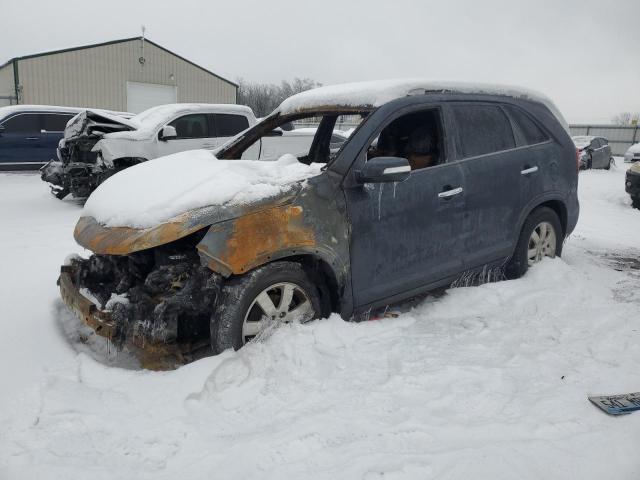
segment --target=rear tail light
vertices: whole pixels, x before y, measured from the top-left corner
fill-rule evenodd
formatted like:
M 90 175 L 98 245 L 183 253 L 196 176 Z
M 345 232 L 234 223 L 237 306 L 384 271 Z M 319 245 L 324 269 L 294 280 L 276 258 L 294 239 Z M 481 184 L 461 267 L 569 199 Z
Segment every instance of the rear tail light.
M 576 149 L 576 165 L 578 172 L 580 169 L 580 151 L 577 147 Z

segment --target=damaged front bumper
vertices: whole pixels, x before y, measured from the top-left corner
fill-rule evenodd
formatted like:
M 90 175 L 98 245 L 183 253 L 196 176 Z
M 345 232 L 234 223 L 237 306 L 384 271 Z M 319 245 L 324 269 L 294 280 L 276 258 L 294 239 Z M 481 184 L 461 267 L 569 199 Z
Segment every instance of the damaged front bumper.
M 171 368 L 210 354 L 209 324 L 219 289 L 219 276 L 200 266 L 193 274 L 192 264 L 188 264 L 191 273 L 175 274 L 187 270 L 187 264 L 155 264 L 141 275 L 137 272 L 129 275 L 130 280 L 124 288 L 111 282 L 108 276 L 126 278 L 129 273 L 121 270 L 128 259 L 103 257 L 98 259 L 92 258 L 88 260 L 73 260 L 70 265 L 62 266 L 58 283 L 63 301 L 78 318 L 98 335 L 105 338 L 117 349 L 126 348 L 138 358 L 144 368 L 157 369 Z M 108 270 L 116 264 L 116 269 Z M 117 301 L 112 301 L 115 293 Z

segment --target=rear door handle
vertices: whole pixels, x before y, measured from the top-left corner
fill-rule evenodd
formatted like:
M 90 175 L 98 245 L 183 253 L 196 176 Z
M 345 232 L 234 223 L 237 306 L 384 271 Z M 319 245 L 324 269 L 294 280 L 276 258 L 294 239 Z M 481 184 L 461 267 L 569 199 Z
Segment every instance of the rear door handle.
M 26 137 L 25 140 L 37 140 L 40 138 L 38 137 Z
M 525 176 L 530 174 L 535 173 L 538 171 L 538 166 L 534 166 L 534 167 L 525 168 L 525 169 L 521 171 L 521 174 Z
M 453 189 L 448 190 L 438 193 L 438 197 L 441 198 L 449 198 L 459 194 L 463 192 L 463 188 L 462 187 L 458 187 Z

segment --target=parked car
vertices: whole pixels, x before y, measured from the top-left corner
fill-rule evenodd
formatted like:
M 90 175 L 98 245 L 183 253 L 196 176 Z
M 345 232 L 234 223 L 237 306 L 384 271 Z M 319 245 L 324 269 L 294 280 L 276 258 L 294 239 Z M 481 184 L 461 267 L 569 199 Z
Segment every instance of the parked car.
M 624 156 L 624 162 L 627 163 L 640 161 L 640 143 L 636 143 L 631 146 L 627 151 Z
M 640 162 L 636 162 L 627 170 L 625 180 L 625 189 L 627 193 L 631 196 L 632 204 L 634 208 L 640 209 Z
M 213 353 L 241 346 L 280 322 L 307 321 L 337 312 L 345 319 L 357 319 L 369 311 L 447 285 L 464 274 L 492 271 L 515 279 L 542 258 L 560 256 L 564 240 L 577 224 L 579 208 L 577 194 L 578 169 L 576 152 L 563 117 L 546 97 L 521 89 L 408 81 L 382 81 L 324 87 L 292 96 L 261 122 L 232 139 L 216 152 L 217 161 L 204 151 L 184 152 L 176 158 L 161 158 L 113 176 L 91 195 L 75 228 L 75 241 L 94 253 L 89 259 L 74 259 L 62 268 L 59 284 L 63 300 L 97 333 L 120 345 L 142 346 L 148 352 L 186 356 L 197 345 L 209 345 Z M 285 122 L 319 117 L 321 121 L 309 150 L 295 159 L 289 154 L 274 162 L 238 161 L 247 150 Z M 359 114 L 365 118 L 337 152 L 329 147 L 338 115 Z
M 580 169 L 585 169 L 598 168 L 609 169 L 614 160 L 608 140 L 602 137 L 590 136 L 574 136 L 572 138 L 579 152 Z
M 50 160 L 56 156 L 56 148 L 60 139 L 62 138 L 65 126 L 70 119 L 82 110 L 78 108 L 34 105 L 0 106 L 0 170 L 37 170 Z

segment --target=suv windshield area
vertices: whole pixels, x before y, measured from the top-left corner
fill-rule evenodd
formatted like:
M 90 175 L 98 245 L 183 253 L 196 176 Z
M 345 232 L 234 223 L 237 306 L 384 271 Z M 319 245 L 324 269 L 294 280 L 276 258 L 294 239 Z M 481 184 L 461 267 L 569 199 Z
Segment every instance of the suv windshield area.
M 257 152 L 276 137 L 283 141 L 289 134 L 292 122 L 299 124 L 318 124 L 311 143 L 291 140 L 285 143 L 284 153 L 293 155 L 302 163 L 306 164 L 317 163 L 329 164 L 347 142 L 337 143 L 338 135 L 342 135 L 339 126 L 343 124 L 344 118 L 355 119 L 358 124 L 371 113 L 372 109 L 365 108 L 341 110 L 327 112 L 310 112 L 302 114 L 282 116 L 278 114 L 272 115 L 226 144 L 215 153 L 219 159 L 247 159 L 250 152 Z M 261 158 L 260 153 L 257 158 Z

